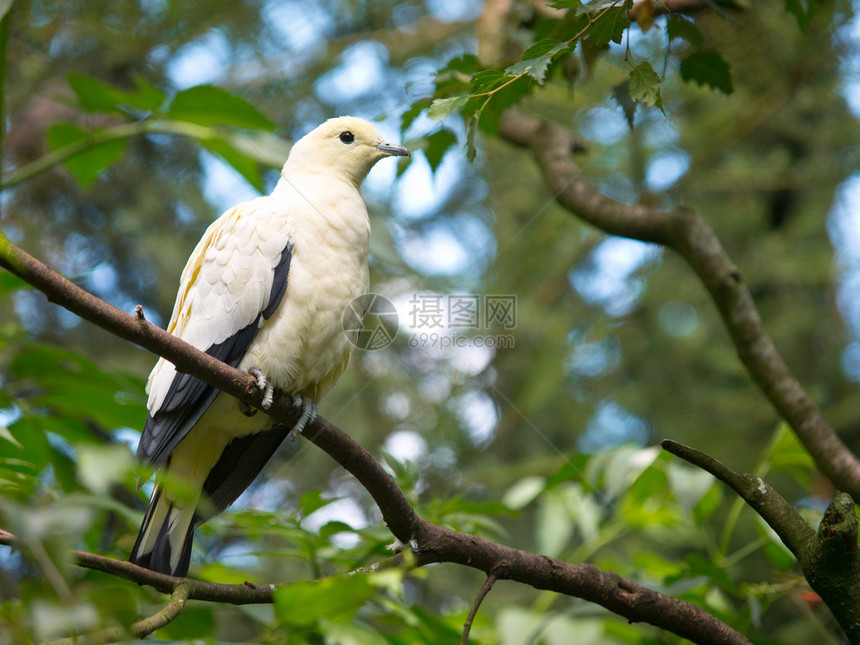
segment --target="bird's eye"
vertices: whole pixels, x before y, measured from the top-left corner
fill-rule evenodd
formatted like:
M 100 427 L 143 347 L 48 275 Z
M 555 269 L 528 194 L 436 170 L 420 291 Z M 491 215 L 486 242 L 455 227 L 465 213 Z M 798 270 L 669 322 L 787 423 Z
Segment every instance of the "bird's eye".
M 346 144 L 350 144 L 355 140 L 355 135 L 350 131 L 343 131 L 339 136 L 340 141 Z

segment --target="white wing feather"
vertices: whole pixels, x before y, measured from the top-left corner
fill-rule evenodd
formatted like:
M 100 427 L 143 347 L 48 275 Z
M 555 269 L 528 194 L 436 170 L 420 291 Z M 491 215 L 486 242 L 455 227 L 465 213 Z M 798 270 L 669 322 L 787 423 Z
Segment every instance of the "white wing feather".
M 210 225 L 189 259 L 182 273 L 177 298 L 168 328 L 169 332 L 203 351 L 226 340 L 255 321 L 269 302 L 274 278 L 274 270 L 288 241 L 287 221 L 288 209 L 285 204 L 268 196 L 242 203 L 226 212 Z M 149 396 L 148 409 L 152 415 L 159 410 L 176 374 L 173 364 L 161 358 L 150 374 L 146 390 Z

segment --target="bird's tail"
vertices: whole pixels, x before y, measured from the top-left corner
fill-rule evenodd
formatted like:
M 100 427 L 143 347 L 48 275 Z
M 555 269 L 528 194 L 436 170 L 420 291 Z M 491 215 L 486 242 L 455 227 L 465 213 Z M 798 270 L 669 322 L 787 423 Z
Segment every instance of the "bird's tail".
M 157 572 L 182 577 L 186 577 L 189 567 L 195 522 L 195 512 L 196 502 L 179 504 L 168 499 L 161 485 L 157 485 L 154 489 L 142 524 L 130 556 L 130 562 Z

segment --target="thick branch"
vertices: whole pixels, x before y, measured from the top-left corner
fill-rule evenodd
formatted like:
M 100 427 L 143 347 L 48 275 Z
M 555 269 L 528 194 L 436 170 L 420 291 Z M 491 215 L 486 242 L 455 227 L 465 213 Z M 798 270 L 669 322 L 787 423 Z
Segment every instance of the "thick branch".
M 326 452 L 358 479 L 374 499 L 393 534 L 405 544 L 413 540 L 419 545 L 418 564 L 453 562 L 481 570 L 487 574 L 582 598 L 599 604 L 631 621 L 646 622 L 698 643 L 718 645 L 749 644 L 743 636 L 695 605 L 651 590 L 611 572 L 603 572 L 588 564 L 572 565 L 549 557 L 526 552 L 431 524 L 417 514 L 394 481 L 366 450 L 328 421 L 319 417 L 304 431 L 304 436 Z M 216 360 L 135 315 L 122 312 L 76 286 L 12 244 L 0 232 L 0 264 L 45 293 L 47 297 L 87 320 L 125 339 L 140 345 L 173 362 L 179 370 L 193 375 L 251 405 L 259 406 L 262 396 L 251 376 Z M 88 554 L 77 553 L 80 563 L 173 592 L 181 580 L 147 571 L 135 566 Z M 289 396 L 280 395 L 266 412 L 280 423 L 294 424 L 298 416 Z M 189 581 L 189 598 L 200 597 L 207 583 Z M 243 602 L 239 597 L 226 602 Z M 216 585 L 220 594 L 224 585 Z
M 860 578 L 860 550 L 858 546 L 858 519 L 852 499 L 846 493 L 837 493 L 832 502 L 826 510 L 818 529 L 801 561 L 801 568 L 810 585 L 821 597 L 831 610 L 851 643 L 860 643 L 860 589 L 856 583 Z
M 677 251 L 688 263 L 702 281 L 719 310 L 740 358 L 748 372 L 780 415 L 787 421 L 821 470 L 837 487 L 850 493 L 855 500 L 860 500 L 860 463 L 827 423 L 820 411 L 790 372 L 764 328 L 751 295 L 738 269 L 731 261 L 711 227 L 698 215 L 688 210 L 663 211 L 639 205 L 628 205 L 606 197 L 586 181 L 571 154 L 577 144 L 577 137 L 562 127 L 510 110 L 504 114 L 500 124 L 500 134 L 503 139 L 518 146 L 530 148 L 549 187 L 561 205 L 575 215 L 610 234 L 661 244 Z
M 632 622 L 646 622 L 699 644 L 740 644 L 749 642 L 745 637 L 695 605 L 654 591 L 610 571 L 603 571 L 587 563 L 571 564 L 543 555 L 535 554 L 492 542 L 475 536 L 459 533 L 433 525 L 422 519 L 415 537 L 421 548 L 417 555 L 419 564 L 451 562 L 475 568 L 502 579 L 507 579 L 527 584 L 537 589 L 552 591 L 579 598 L 598 604 Z
M 665 440 L 661 443 L 664 449 L 705 470 L 730 487 L 763 518 L 800 562 L 805 578 L 831 610 L 852 643 L 860 643 L 860 591 L 857 587 L 857 581 L 860 577 L 860 550 L 858 546 L 858 519 L 851 497 L 844 493 L 837 493 L 824 515 L 817 532 L 810 527 L 801 515 L 783 498 L 760 478 L 748 473 L 738 473 L 707 454 L 673 441 Z

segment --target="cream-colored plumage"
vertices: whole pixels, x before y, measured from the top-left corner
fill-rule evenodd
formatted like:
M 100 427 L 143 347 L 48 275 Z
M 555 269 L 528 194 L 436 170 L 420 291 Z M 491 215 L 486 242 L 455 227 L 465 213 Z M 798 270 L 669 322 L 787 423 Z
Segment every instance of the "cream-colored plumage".
M 168 331 L 204 351 L 248 371 L 263 375 L 268 384 L 307 401 L 317 401 L 339 378 L 347 364 L 352 346 L 342 329 L 342 316 L 352 300 L 368 292 L 367 256 L 371 225 L 358 187 L 374 163 L 385 156 L 409 154 L 403 147 L 386 143 L 370 123 L 350 116 L 326 121 L 295 144 L 272 194 L 246 202 L 227 211 L 209 227 L 185 266 Z M 273 428 L 270 417 L 242 408 L 238 401 L 176 371 L 173 365 L 161 358 L 152 371 L 147 385 L 149 414 L 137 455 L 168 470 L 170 479 L 182 482 L 179 486 L 156 485 L 130 560 L 152 569 L 175 575 L 187 573 L 193 528 L 230 504 L 250 483 L 287 433 L 283 428 Z

